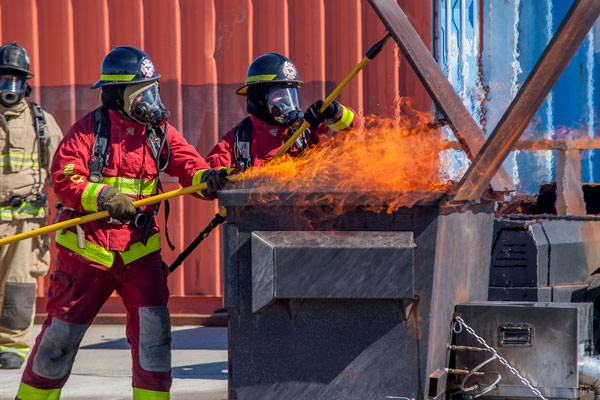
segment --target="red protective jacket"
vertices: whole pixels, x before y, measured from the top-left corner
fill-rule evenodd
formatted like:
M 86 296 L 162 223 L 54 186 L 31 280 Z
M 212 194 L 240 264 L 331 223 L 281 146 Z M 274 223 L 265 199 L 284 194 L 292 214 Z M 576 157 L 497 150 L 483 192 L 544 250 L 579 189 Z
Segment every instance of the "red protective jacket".
M 269 162 L 290 136 L 289 129 L 282 126 L 269 124 L 251 115 L 253 129 L 251 137 L 251 155 L 253 167 L 259 167 L 265 162 Z M 312 145 L 318 143 L 319 137 L 325 135 L 331 135 L 338 131 L 340 131 L 350 128 L 358 129 L 361 125 L 361 120 L 356 115 L 354 111 L 349 108 L 342 106 L 342 112 L 333 121 L 329 121 L 329 125 L 325 123 L 321 123 L 315 132 L 309 133 L 307 129 L 307 144 Z M 227 132 L 211 151 L 206 159 L 210 166 L 216 169 L 222 167 L 233 168 L 236 161 L 235 136 L 236 127 Z M 289 151 L 292 154 L 298 153 L 297 147 L 292 146 Z
M 89 173 L 88 162 L 91 156 L 95 136 L 93 130 L 93 112 L 87 114 L 73 125 L 58 147 L 51 168 L 51 173 L 56 195 L 64 206 L 79 212 L 98 212 L 98 197 L 112 186 L 137 200 L 156 194 L 158 174 L 152 152 L 147 140 L 144 125 L 125 120 L 118 111 L 109 110 L 111 127 L 110 144 L 108 148 L 109 164 L 103 168 L 103 182 L 94 184 L 88 180 Z M 126 265 L 160 249 L 160 236 L 157 222 L 152 226 L 146 245 L 141 243 L 143 229 L 103 219 L 82 224 L 83 234 L 78 235 L 75 227 L 57 232 L 56 239 L 60 249 L 101 269 L 111 268 L 115 255 L 118 251 Z M 165 171 L 169 175 L 177 177 L 182 187 L 200 183 L 202 173 L 210 167 L 206 162 L 175 128 L 168 124 L 167 137 L 170 147 L 170 157 L 168 166 Z M 151 216 L 158 205 L 149 205 L 142 210 Z M 72 213 L 62 212 L 60 220 L 68 219 Z M 164 148 L 163 157 L 167 155 Z

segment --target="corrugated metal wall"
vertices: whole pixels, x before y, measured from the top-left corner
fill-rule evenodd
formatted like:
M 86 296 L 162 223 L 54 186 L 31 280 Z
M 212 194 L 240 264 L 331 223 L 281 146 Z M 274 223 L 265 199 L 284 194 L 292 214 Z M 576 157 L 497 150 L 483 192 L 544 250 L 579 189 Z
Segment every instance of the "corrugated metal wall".
M 98 79 L 101 61 L 109 50 L 119 45 L 131 45 L 143 49 L 150 55 L 161 75 L 161 97 L 171 112 L 170 122 L 205 156 L 220 137 L 246 115 L 243 98 L 235 95 L 235 90 L 243 82 L 248 65 L 256 57 L 267 52 L 279 52 L 289 56 L 297 65 L 300 77 L 306 84 L 301 93 L 304 107 L 324 96 L 354 68 L 372 44 L 384 36 L 384 27 L 366 0 L 4 0 L 0 0 L 0 42 L 17 41 L 29 51 L 32 63 L 34 94 L 32 98 L 54 115 L 65 132 L 73 122 L 97 105 L 98 91 L 89 90 L 89 86 Z M 341 94 L 341 101 L 361 112 L 390 116 L 394 114 L 394 101 L 397 96 L 412 96 L 418 109 L 430 110 L 431 101 L 405 60 L 398 56 L 397 46 L 391 40 L 384 50 Z M 220 232 L 214 232 L 169 280 L 172 295 L 220 295 Z M 171 200 L 170 235 L 180 252 L 209 221 L 217 210 L 215 204 L 186 197 Z M 431 9 L 429 1 L 400 0 L 400 4 L 429 47 L 431 31 Z M 163 245 L 163 256 L 169 263 L 178 255 Z M 169 183 L 165 190 L 176 189 L 177 183 Z
M 474 117 L 483 129 L 489 135 L 527 77 L 572 4 L 574 0 L 435 0 L 434 8 L 438 34 L 435 41 L 435 47 L 439 62 Z M 596 108 L 600 101 L 600 81 L 595 78 L 600 52 L 600 22 L 597 22 L 522 137 L 550 139 L 578 134 L 591 137 L 597 136 L 599 122 Z M 514 151 L 507 159 L 504 166 L 511 173 L 517 187 L 524 192 L 536 192 L 541 184 L 551 182 L 555 175 L 555 151 Z M 600 151 L 584 151 L 582 155 L 582 180 L 588 182 L 600 182 Z M 466 160 L 459 155 L 453 159 L 455 170 Z

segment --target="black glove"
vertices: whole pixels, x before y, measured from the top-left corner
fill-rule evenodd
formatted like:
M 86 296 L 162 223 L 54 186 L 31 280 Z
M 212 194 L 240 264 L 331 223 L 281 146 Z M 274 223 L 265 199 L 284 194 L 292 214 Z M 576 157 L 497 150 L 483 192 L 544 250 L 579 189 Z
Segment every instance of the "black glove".
M 122 193 L 118 189 L 112 188 L 107 190 L 107 192 L 103 200 L 100 201 L 100 209 L 108 211 L 110 217 L 121 221 L 125 221 L 131 219 L 136 214 L 136 210 L 133 204 L 133 199 L 130 197 Z
M 201 183 L 207 183 L 207 189 L 203 190 L 202 193 L 203 196 L 209 198 L 217 198 L 217 191 L 222 190 L 229 181 L 227 178 L 228 174 L 227 170 L 223 169 L 219 170 L 210 169 L 205 171 L 202 175 L 201 179 Z
M 310 124 L 310 128 L 314 130 L 322 123 L 328 120 L 336 118 L 340 114 L 342 110 L 342 106 L 338 101 L 334 100 L 330 103 L 328 107 L 322 112 L 319 111 L 323 104 L 323 100 L 318 100 L 309 107 L 304 116 L 304 119 Z

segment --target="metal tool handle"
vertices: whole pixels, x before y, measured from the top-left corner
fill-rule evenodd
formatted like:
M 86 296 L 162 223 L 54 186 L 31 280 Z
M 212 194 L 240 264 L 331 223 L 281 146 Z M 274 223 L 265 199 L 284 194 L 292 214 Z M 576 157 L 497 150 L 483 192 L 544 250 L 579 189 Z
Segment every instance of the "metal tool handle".
M 43 227 L 38 229 L 8 237 L 0 240 L 0 246 L 33 237 L 63 229 L 88 222 L 108 217 L 109 215 L 107 210 L 102 211 L 86 215 Z M 134 207 L 138 208 L 144 206 L 157 203 L 161 201 L 186 194 L 198 192 L 207 188 L 207 183 L 201 183 L 199 184 L 179 189 L 138 200 L 133 202 Z
M 386 36 L 375 44 L 367 51 L 365 56 L 343 81 L 338 85 L 324 101 L 319 112 L 323 112 L 337 97 L 340 93 L 347 85 L 364 67 L 368 63 L 379 53 L 391 35 L 388 33 Z M 282 155 L 286 153 L 300 135 L 309 127 L 309 123 L 305 120 L 303 123 L 289 139 L 284 144 L 277 152 L 274 157 L 275 158 L 281 157 Z

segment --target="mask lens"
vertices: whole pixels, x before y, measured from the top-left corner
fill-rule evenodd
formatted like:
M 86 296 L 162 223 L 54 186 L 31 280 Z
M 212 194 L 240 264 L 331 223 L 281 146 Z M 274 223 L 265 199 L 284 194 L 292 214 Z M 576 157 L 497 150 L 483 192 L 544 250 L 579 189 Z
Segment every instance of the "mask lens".
M 136 96 L 136 97 L 132 102 L 132 108 L 135 114 L 135 110 L 138 106 L 151 105 L 156 104 L 158 99 L 160 102 L 157 87 L 153 85 L 141 93 Z
M 161 125 L 165 122 L 169 115 L 169 113 L 164 106 L 161 101 L 157 85 L 152 85 L 135 97 L 131 103 L 131 116 L 138 121 L 142 123 L 148 123 L 155 126 Z
M 20 78 L 16 76 L 12 75 L 2 75 L 0 78 L 0 102 L 6 105 L 13 105 L 19 102 L 23 96 L 25 92 L 25 86 L 24 81 Z
M 269 112 L 275 121 L 283 125 L 290 126 L 298 119 L 300 109 L 297 92 L 296 88 L 284 87 L 278 87 L 274 86 L 267 93 L 267 104 Z

